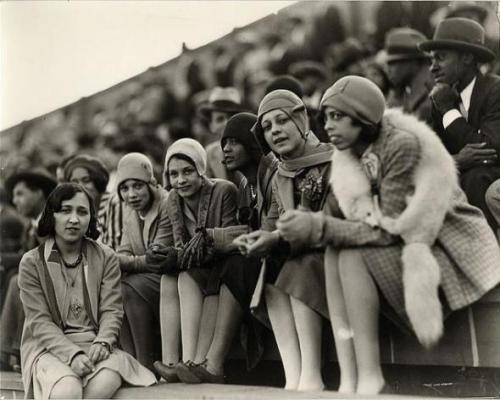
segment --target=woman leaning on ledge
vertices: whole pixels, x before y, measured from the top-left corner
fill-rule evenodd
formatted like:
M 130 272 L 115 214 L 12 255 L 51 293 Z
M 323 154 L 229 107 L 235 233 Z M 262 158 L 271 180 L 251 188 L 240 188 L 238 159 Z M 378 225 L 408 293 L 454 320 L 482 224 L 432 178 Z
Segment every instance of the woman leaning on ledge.
M 500 283 L 500 254 L 498 244 L 481 211 L 468 203 L 458 184 L 457 173 L 452 159 L 435 133 L 423 122 L 398 110 L 385 110 L 385 100 L 379 88 L 367 79 L 356 76 L 346 76 L 338 81 L 325 92 L 320 107 L 326 130 L 336 149 L 332 158 L 331 186 L 345 218 L 292 210 L 282 215 L 277 225 L 283 237 L 289 240 L 308 239 L 312 245 L 327 245 L 325 256 L 326 293 L 341 373 L 340 392 L 368 395 L 383 392 L 385 383 L 381 368 L 378 335 L 379 310 L 402 328 L 414 333 L 421 344 L 428 348 L 436 344 L 443 333 L 443 320 L 450 312 L 468 306 Z
M 116 348 L 123 314 L 120 286 L 120 271 L 117 258 L 112 251 L 94 241 L 98 236 L 95 212 L 91 199 L 81 186 L 71 183 L 62 183 L 49 196 L 38 227 L 38 234 L 49 237 L 45 243 L 25 254 L 19 267 L 19 287 L 26 317 L 21 349 L 23 376 L 26 397 L 38 399 L 57 398 L 111 398 L 123 382 L 137 386 L 147 386 L 156 382 L 154 375 L 128 354 Z

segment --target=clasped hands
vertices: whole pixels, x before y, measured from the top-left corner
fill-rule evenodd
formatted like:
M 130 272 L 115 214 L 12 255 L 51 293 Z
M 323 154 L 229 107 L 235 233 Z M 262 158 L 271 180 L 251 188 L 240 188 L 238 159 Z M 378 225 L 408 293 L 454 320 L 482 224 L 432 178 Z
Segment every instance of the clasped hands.
M 172 246 L 167 246 L 163 244 L 153 243 L 146 251 L 146 261 L 147 265 L 146 267 L 147 271 L 160 274 L 165 274 L 170 273 L 176 270 L 178 258 L 178 254 L 180 250 Z
M 278 243 L 281 238 L 289 242 L 302 241 L 307 241 L 310 236 L 312 228 L 312 221 L 310 212 L 298 210 L 286 210 L 280 217 L 276 224 L 277 229 L 272 232 L 260 230 L 245 234 L 239 236 L 233 240 L 233 244 L 237 246 L 238 250 L 245 256 L 260 257 L 266 256 L 274 246 Z
M 107 347 L 100 343 L 93 343 L 90 347 L 88 353 L 80 353 L 73 357 L 70 367 L 78 376 L 82 377 L 87 375 L 95 370 L 95 365 L 101 361 L 106 360 L 110 356 L 110 352 Z

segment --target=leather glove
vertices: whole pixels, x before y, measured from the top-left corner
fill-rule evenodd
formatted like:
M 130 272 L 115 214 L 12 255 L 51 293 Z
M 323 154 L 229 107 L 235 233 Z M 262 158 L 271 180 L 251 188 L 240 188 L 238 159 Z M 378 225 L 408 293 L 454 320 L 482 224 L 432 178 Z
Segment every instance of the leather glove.
M 179 260 L 180 269 L 185 270 L 193 267 L 198 268 L 203 267 L 213 256 L 212 246 L 209 244 L 209 240 L 207 232 L 205 228 L 197 228 L 195 235 L 191 239 L 183 248 L 182 256 Z

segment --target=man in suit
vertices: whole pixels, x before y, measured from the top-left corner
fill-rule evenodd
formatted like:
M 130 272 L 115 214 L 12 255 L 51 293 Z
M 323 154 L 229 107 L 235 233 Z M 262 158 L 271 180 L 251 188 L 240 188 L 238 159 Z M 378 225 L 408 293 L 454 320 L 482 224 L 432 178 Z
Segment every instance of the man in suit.
M 491 183 L 500 177 L 500 164 L 498 158 L 500 151 L 500 77 L 492 75 L 484 75 L 479 71 L 480 64 L 494 60 L 494 53 L 484 45 L 484 29 L 475 21 L 463 18 L 448 18 L 439 24 L 432 40 L 423 42 L 419 46 L 422 51 L 430 51 L 431 62 L 430 70 L 436 83 L 429 94 L 433 104 L 433 125 L 449 152 L 454 155 L 460 174 L 460 183 L 470 203 L 480 208 L 484 213 L 491 227 L 496 231 L 497 223 L 486 204 L 485 193 Z
M 400 107 L 407 113 L 413 114 L 422 120 L 428 123 L 432 122 L 432 105 L 428 95 L 433 84 L 432 77 L 429 71 L 429 60 L 427 55 L 418 49 L 418 45 L 427 39 L 422 33 L 410 28 L 395 28 L 386 35 L 385 45 L 385 49 L 387 53 L 388 75 L 393 87 L 389 93 L 387 101 L 390 106 Z
M 46 199 L 57 183 L 46 171 L 30 170 L 13 174 L 7 181 L 5 185 L 19 214 L 27 218 L 28 222 L 25 227 L 22 238 L 22 251 L 27 251 L 39 245 L 43 241 L 37 234 L 38 221 L 44 208 Z M 4 308 L 0 320 L 0 368 L 4 370 L 12 368 L 16 370 L 19 364 L 18 360 L 19 354 L 20 342 L 24 320 L 24 314 L 20 299 L 16 273 L 12 275 L 9 281 L 5 297 Z M 22 255 L 20 253 L 18 263 Z

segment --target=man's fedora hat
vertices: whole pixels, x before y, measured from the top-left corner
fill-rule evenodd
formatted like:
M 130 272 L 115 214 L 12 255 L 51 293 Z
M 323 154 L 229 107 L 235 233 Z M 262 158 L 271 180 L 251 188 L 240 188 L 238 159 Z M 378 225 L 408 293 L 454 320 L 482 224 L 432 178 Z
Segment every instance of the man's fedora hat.
M 207 103 L 200 106 L 199 111 L 204 118 L 209 119 L 212 111 L 217 111 L 232 114 L 244 111 L 244 109 L 241 103 L 241 97 L 237 89 L 233 87 L 222 87 L 216 86 L 210 93 Z
M 50 193 L 57 185 L 57 181 L 46 171 L 42 169 L 34 169 L 32 170 L 21 171 L 13 174 L 7 179 L 5 183 L 5 187 L 9 194 L 12 195 L 12 192 L 17 183 L 23 181 L 28 183 L 39 188 L 43 191 L 45 197 L 47 198 Z
M 387 53 L 386 60 L 388 63 L 392 62 L 428 58 L 428 56 L 418 48 L 419 44 L 427 40 L 427 37 L 418 31 L 410 28 L 394 28 L 388 32 L 385 38 L 385 49 Z
M 420 43 L 419 48 L 423 51 L 429 51 L 439 49 L 448 49 L 469 52 L 475 55 L 479 62 L 487 62 L 493 60 L 495 57 L 494 53 L 485 46 L 485 33 L 483 27 L 475 21 L 464 18 L 449 18 L 440 22 L 435 31 L 433 39 Z

